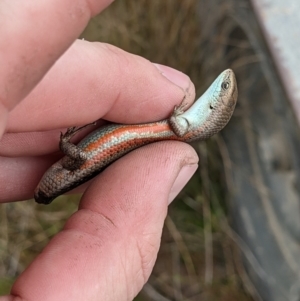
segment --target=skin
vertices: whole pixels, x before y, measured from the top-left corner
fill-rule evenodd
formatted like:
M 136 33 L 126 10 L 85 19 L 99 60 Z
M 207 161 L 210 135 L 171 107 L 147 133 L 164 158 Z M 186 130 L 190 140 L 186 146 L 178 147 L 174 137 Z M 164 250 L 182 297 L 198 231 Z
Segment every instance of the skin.
M 122 123 L 148 122 L 167 118 L 186 93 L 188 104 L 194 100 L 194 87 L 187 76 L 170 68 L 153 64 L 145 59 L 128 53 L 109 45 L 75 40 L 83 30 L 90 18 L 101 12 L 112 1 L 104 0 L 63 0 L 21 1 L 2 0 L 0 6 L 0 137 L 0 203 L 9 202 L 31 198 L 35 187 L 43 173 L 57 159 L 59 132 L 70 126 L 86 124 L 100 118 Z M 16 281 L 9 296 L 0 296 L 0 301 L 81 300 L 132 300 L 148 279 L 156 259 L 162 229 L 168 206 L 196 170 L 198 159 L 196 153 L 189 145 L 179 142 L 161 142 L 141 148 L 118 160 L 87 186 L 81 188 L 84 193 L 78 210 L 67 222 L 63 230 L 54 237 L 49 244 Z

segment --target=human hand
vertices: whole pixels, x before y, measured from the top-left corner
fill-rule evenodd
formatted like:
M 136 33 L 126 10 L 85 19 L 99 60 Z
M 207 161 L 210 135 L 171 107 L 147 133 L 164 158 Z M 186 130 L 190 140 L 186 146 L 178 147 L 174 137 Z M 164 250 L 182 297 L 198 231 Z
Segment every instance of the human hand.
M 24 4 L 8 1 L 2 2 L 0 9 L 2 13 L 1 39 L 0 98 L 0 133 L 5 132 L 0 143 L 0 203 L 31 198 L 35 187 L 44 171 L 57 159 L 59 132 L 66 127 L 86 124 L 101 117 L 111 121 L 125 123 L 137 123 L 163 119 L 169 116 L 174 106 L 180 103 L 185 93 L 190 96 L 187 101 L 194 99 L 194 88 L 188 77 L 167 67 L 154 65 L 142 58 L 125 52 L 110 45 L 77 41 L 64 53 L 84 28 L 90 17 L 104 9 L 112 1 L 63 1 L 28 2 Z M 1 301 L 13 300 L 18 296 L 20 300 L 132 300 L 148 279 L 155 261 L 160 241 L 161 232 L 168 205 L 186 183 L 197 167 L 197 156 L 189 145 L 178 142 L 162 142 L 146 146 L 133 152 L 117 161 L 93 181 L 85 191 L 78 210 L 68 221 L 63 230 L 53 238 L 49 244 L 16 281 L 9 296 L 0 297 Z

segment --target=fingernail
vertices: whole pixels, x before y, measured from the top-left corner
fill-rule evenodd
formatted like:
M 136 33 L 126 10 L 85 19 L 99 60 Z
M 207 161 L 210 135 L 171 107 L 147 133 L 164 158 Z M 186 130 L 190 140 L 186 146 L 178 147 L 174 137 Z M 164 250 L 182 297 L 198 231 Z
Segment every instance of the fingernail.
M 183 188 L 187 183 L 193 175 L 197 169 L 198 168 L 198 164 L 189 164 L 191 165 L 186 165 L 182 167 L 170 191 L 169 198 L 169 204 L 171 203 Z
M 188 88 L 190 84 L 190 78 L 185 74 L 177 70 L 167 66 L 154 63 L 155 67 L 160 71 L 160 73 L 170 81 L 176 85 L 184 89 Z

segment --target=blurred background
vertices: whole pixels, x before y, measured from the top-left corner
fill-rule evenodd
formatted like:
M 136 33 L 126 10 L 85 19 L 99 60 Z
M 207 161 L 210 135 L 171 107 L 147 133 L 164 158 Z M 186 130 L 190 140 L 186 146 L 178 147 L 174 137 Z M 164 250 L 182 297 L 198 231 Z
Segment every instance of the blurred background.
M 193 144 L 200 157 L 200 165 L 198 171 L 170 208 L 165 224 L 160 251 L 151 277 L 140 294 L 136 297 L 136 301 L 159 300 L 248 301 L 252 300 L 283 301 L 300 301 L 300 252 L 299 155 L 299 134 L 297 110 L 297 83 L 291 79 L 296 78 L 291 72 L 296 72 L 298 34 L 291 29 L 290 20 L 300 7 L 294 0 L 260 0 L 163 0 L 124 0 L 115 2 L 99 16 L 93 18 L 81 37 L 87 40 L 106 42 L 146 58 L 153 62 L 171 66 L 189 75 L 196 86 L 197 96 L 201 94 L 221 71 L 230 67 L 236 73 L 239 91 L 238 105 L 231 121 L 222 133 L 205 142 Z M 33 201 L 0 205 L 0 294 L 8 293 L 14 280 L 62 227 L 69 216 L 76 210 L 80 196 L 64 196 L 47 206 L 36 205 Z M 293 47 L 279 39 L 287 36 L 293 41 Z M 285 52 L 285 47 L 293 54 L 294 64 L 289 62 L 290 57 Z

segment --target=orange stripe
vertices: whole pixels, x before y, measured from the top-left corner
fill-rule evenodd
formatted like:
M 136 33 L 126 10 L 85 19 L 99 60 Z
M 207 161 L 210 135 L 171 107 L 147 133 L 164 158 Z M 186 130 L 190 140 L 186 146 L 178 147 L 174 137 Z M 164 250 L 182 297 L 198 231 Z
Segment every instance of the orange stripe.
M 167 138 L 161 137 L 161 139 L 158 137 L 149 137 L 134 139 L 130 139 L 121 143 L 117 144 L 115 147 L 104 150 L 100 153 L 94 156 L 89 160 L 86 161 L 79 169 L 85 169 L 95 165 L 95 161 L 101 162 L 105 159 L 112 157 L 112 151 L 114 154 L 121 153 L 124 149 L 128 149 L 132 147 L 135 149 L 139 147 L 148 143 L 153 142 L 164 140 L 182 140 L 174 134 L 173 136 Z M 164 126 L 155 127 L 155 131 L 151 131 L 154 133 L 159 133 L 167 131 L 168 132 L 170 128 L 167 124 L 163 125 Z M 93 143 L 94 147 L 102 144 L 104 140 L 107 140 L 108 136 L 109 135 L 105 135 L 105 139 L 99 139 L 96 143 Z M 124 131 L 128 131 L 128 129 L 123 128 L 121 129 L 117 129 L 116 133 L 117 132 L 120 137 Z M 145 132 L 145 127 L 140 127 L 142 132 Z M 116 137 L 115 131 L 111 134 Z M 133 129 L 131 125 L 130 127 L 131 131 Z M 138 132 L 136 128 L 134 132 Z
M 135 125 L 121 126 L 110 133 L 105 135 L 99 139 L 94 142 L 90 143 L 84 150 L 87 151 L 91 151 L 97 148 L 104 143 L 110 140 L 111 140 L 112 135 L 114 138 L 118 138 L 121 136 L 126 132 L 133 132 L 137 133 L 152 132 L 155 134 L 162 132 L 169 131 L 171 130 L 169 125 L 166 123 L 150 123 L 152 124 L 139 125 Z

